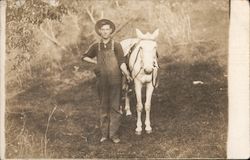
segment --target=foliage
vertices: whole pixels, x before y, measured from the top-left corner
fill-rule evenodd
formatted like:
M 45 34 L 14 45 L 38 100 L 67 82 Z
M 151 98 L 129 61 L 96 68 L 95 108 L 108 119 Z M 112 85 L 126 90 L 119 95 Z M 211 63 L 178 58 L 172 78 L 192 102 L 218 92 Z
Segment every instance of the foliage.
M 144 32 L 151 32 L 159 27 L 161 33 L 158 40 L 159 44 L 164 44 L 159 46 L 159 53 L 163 56 L 171 52 L 175 45 L 192 43 L 200 40 L 201 32 L 205 37 L 212 28 L 220 27 L 210 19 L 201 21 L 197 12 L 204 15 L 210 13 L 211 17 L 219 12 L 224 12 L 227 5 L 226 0 L 219 2 L 215 0 L 207 2 L 196 0 L 179 1 L 173 0 L 166 1 L 162 0 L 153 1 L 151 0 L 135 1 L 109 0 L 73 0 L 75 1 L 60 0 L 57 5 L 51 5 L 48 0 L 21 0 L 23 1 L 8 0 L 7 13 L 7 57 L 8 61 L 6 69 L 8 74 L 9 82 L 17 83 L 20 89 L 24 89 L 25 84 L 23 83 L 43 75 L 45 70 L 51 69 L 55 72 L 61 70 L 65 66 L 61 63 L 68 63 L 69 60 L 78 61 L 80 57 L 92 42 L 98 38 L 93 29 L 96 21 L 101 18 L 108 18 L 114 21 L 118 27 L 133 18 L 135 19 L 129 22 L 123 29 L 116 34 L 116 38 L 118 41 L 126 38 L 135 36 L 135 28 L 139 28 Z M 213 39 L 210 33 L 209 38 Z M 13 76 L 17 76 L 16 80 Z
M 214 15 L 218 12 L 224 12 L 227 5 L 226 0 L 219 2 L 215 0 L 207 2 L 196 0 L 179 1 L 173 0 L 159 0 L 155 1 L 149 0 L 138 1 L 106 0 L 73 0 L 75 1 L 60 0 L 57 5 L 51 5 L 48 0 L 21 0 L 23 1 L 8 0 L 7 13 L 7 55 L 8 61 L 6 69 L 8 74 L 9 82 L 17 83 L 20 89 L 28 87 L 23 83 L 43 75 L 46 70 L 52 70 L 56 72 L 63 69 L 64 64 L 69 62 L 69 60 L 78 61 L 80 57 L 92 42 L 98 38 L 93 29 L 96 21 L 101 18 L 108 18 L 114 21 L 118 27 L 130 20 L 129 19 L 134 18 L 134 20 L 129 22 L 123 29 L 116 34 L 116 39 L 121 40 L 126 38 L 135 36 L 135 28 L 139 28 L 144 32 L 151 32 L 159 27 L 161 33 L 158 40 L 159 44 L 164 44 L 159 46 L 159 53 L 163 56 L 171 52 L 175 45 L 192 43 L 200 40 L 200 33 L 206 36 L 208 29 L 218 27 L 210 19 L 201 21 L 197 17 L 197 12 Z M 210 33 L 209 37 L 213 39 Z M 13 76 L 17 76 L 16 80 Z

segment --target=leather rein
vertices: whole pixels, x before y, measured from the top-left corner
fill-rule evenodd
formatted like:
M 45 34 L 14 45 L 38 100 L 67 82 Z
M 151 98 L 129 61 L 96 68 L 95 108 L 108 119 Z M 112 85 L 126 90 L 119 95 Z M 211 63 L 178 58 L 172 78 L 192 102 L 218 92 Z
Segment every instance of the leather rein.
M 138 56 L 141 50 L 141 46 L 138 50 L 138 52 L 137 52 L 135 60 L 133 64 L 132 69 L 129 69 L 131 76 L 132 74 L 132 70 L 133 72 L 136 63 L 138 59 Z M 139 40 L 139 41 L 132 46 L 128 54 L 129 60 L 130 58 L 130 57 L 135 48 L 138 46 L 142 39 Z M 154 77 L 154 75 L 155 74 L 151 73 L 152 75 L 152 81 L 151 79 L 153 87 L 156 88 L 157 85 L 156 82 L 154 84 L 154 78 L 156 79 L 158 77 Z M 133 82 L 134 80 L 137 76 L 138 76 L 141 71 L 143 67 L 141 65 L 139 72 L 138 70 L 138 74 L 137 72 L 133 78 L 132 76 Z M 153 71 L 154 73 L 154 70 Z

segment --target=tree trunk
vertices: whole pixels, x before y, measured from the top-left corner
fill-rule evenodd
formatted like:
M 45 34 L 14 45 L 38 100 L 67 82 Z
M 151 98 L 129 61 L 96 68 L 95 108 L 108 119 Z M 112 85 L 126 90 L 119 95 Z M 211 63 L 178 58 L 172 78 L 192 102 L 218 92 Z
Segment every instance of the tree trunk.
M 228 133 L 227 154 L 227 158 L 232 159 L 245 159 L 249 158 L 250 154 L 250 132 L 249 127 L 250 123 L 249 114 L 249 54 L 249 0 L 231 0 L 230 30 L 229 37 L 230 37 L 229 42 L 229 80 L 228 78 L 229 86 L 229 118 Z

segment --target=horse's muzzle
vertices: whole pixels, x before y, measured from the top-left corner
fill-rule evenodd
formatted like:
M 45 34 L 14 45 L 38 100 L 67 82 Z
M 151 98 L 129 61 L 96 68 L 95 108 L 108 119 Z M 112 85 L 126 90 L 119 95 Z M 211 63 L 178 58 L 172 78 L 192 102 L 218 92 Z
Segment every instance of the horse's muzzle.
M 145 68 L 144 71 L 145 74 L 151 74 L 153 71 L 153 69 L 151 68 Z

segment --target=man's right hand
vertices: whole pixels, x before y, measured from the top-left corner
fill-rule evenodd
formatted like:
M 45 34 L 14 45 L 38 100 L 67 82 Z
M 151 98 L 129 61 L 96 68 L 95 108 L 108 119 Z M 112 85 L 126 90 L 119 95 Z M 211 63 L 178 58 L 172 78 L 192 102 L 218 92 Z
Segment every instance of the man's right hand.
M 120 68 L 122 71 L 122 72 L 125 76 L 128 82 L 129 82 L 133 81 L 132 77 L 130 76 L 130 72 L 129 72 L 125 63 L 122 63 L 120 67 Z
M 126 75 L 126 78 L 128 82 L 129 83 L 133 81 L 132 77 L 130 75 Z
M 81 55 L 81 59 L 83 62 L 85 57 L 83 55 L 82 57 Z
M 87 57 L 83 57 L 82 60 L 90 63 L 97 64 L 97 61 L 91 58 Z

